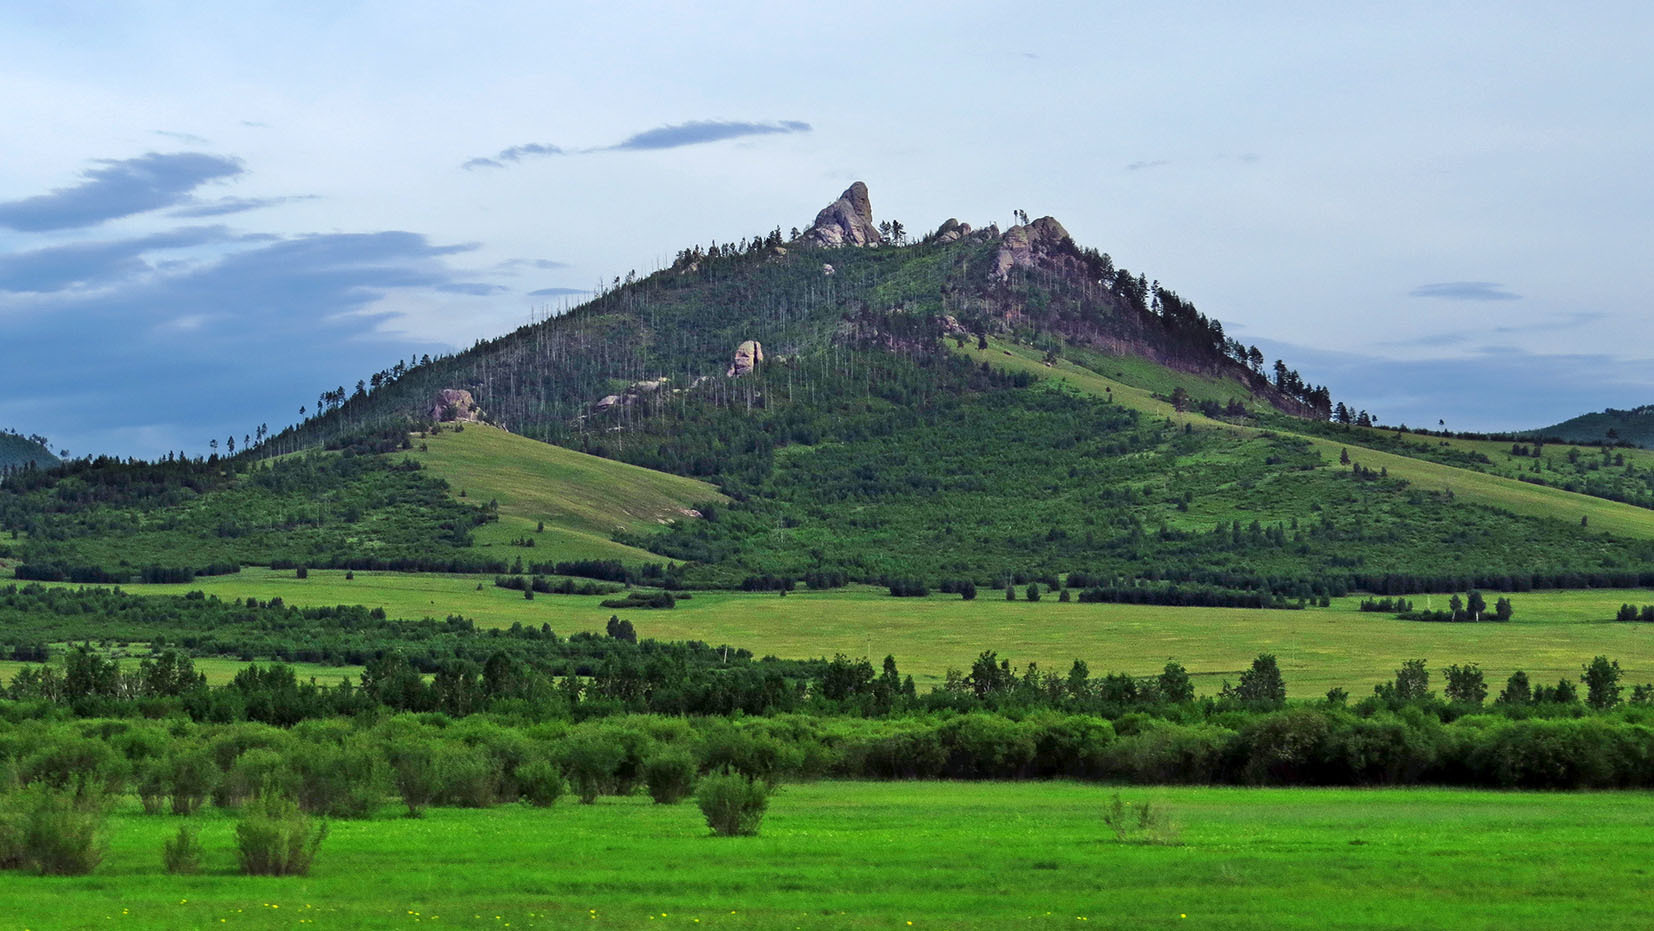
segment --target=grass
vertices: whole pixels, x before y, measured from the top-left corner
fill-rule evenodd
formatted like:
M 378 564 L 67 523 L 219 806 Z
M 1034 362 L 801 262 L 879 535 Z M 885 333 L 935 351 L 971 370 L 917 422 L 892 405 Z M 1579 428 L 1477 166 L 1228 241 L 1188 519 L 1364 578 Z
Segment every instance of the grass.
M 661 561 L 658 555 L 613 541 L 614 532 L 642 533 L 685 518 L 684 511 L 703 501 L 722 500 L 722 495 L 708 483 L 601 458 L 519 436 L 491 426 L 473 423 L 460 432 L 450 428 L 417 440 L 409 455 L 422 463 L 429 474 L 446 479 L 453 493 L 465 492 L 467 501 L 477 505 L 494 499 L 499 502 L 500 520 L 475 531 L 473 548 L 499 554 L 503 547 L 509 560 L 521 555 L 526 563 L 579 559 L 615 559 L 631 563 Z M 534 548 L 511 548 L 510 540 L 534 538 Z
M 1644 928 L 1650 918 L 1645 886 L 1636 879 L 1654 852 L 1654 808 L 1647 793 L 1529 794 L 1431 790 L 1126 789 L 1125 799 L 1164 804 L 1181 827 L 1179 845 L 1120 844 L 1101 821 L 1112 787 L 1070 783 L 828 783 L 786 786 L 774 800 L 757 838 L 711 838 L 694 805 L 656 806 L 641 796 L 545 809 L 431 810 L 426 818 L 334 823 L 309 878 L 249 878 L 233 873 L 233 820 L 213 812 L 202 818 L 203 874 L 171 877 L 161 873 L 160 849 L 179 819 L 139 814 L 131 802 L 112 820 L 110 854 L 92 877 L 58 879 L 12 876 L 0 883 L 0 913 L 7 928 L 382 928 L 391 927 L 516 928 L 849 929 L 1124 928 Z
M 1654 680 L 1654 625 L 1611 622 L 1621 603 L 1654 603 L 1654 592 L 1609 590 L 1515 593 L 1515 620 L 1506 624 L 1440 624 L 1397 621 L 1391 615 L 1359 612 L 1359 596 L 1336 600 L 1329 609 L 1263 610 L 1060 603 L 1050 594 L 1038 603 L 1004 601 L 1002 593 L 985 588 L 973 602 L 949 595 L 899 599 L 866 587 L 823 592 L 797 591 L 784 598 L 771 593 L 700 592 L 671 610 L 618 611 L 636 625 L 641 637 L 702 640 L 790 658 L 844 654 L 879 659 L 889 653 L 922 686 L 939 681 L 950 666 L 966 669 L 981 651 L 991 648 L 1020 667 L 1029 661 L 1064 672 L 1075 658 L 1085 659 L 1094 674 L 1117 670 L 1147 676 L 1174 658 L 1190 670 L 1201 693 L 1214 693 L 1226 678 L 1233 682 L 1259 651 L 1277 653 L 1292 698 L 1317 697 L 1336 685 L 1359 697 L 1409 659 L 1426 658 L 1432 670 L 1474 661 L 1496 685 L 1518 667 L 1540 682 L 1578 677 L 1582 665 L 1600 653 L 1620 661 L 1628 683 Z M 360 604 L 384 607 L 390 616 L 417 619 L 459 613 L 486 627 L 550 624 L 559 634 L 601 630 L 614 611 L 600 606 L 606 596 L 539 595 L 533 600 L 493 586 L 491 577 L 358 572 L 351 582 L 339 571 L 312 570 L 305 581 L 288 572 L 248 569 L 236 575 L 199 579 L 188 585 L 126 586 L 134 594 L 178 594 L 196 588 L 225 599 L 278 596 L 296 605 Z M 1445 608 L 1446 596 L 1432 596 L 1431 606 Z M 1412 597 L 1423 608 L 1425 596 Z
M 1528 516 L 1556 519 L 1575 526 L 1585 517 L 1589 525 L 1581 531 L 1640 538 L 1654 538 L 1654 510 L 1528 483 L 1501 476 L 1385 452 L 1351 443 L 1302 435 L 1330 466 L 1337 467 L 1344 449 L 1358 463 L 1370 469 L 1387 469 L 1390 475 L 1426 490 L 1449 490 L 1457 499 Z M 1194 411 L 1177 412 L 1171 404 L 1154 396 L 1155 392 L 1111 378 L 1062 358 L 1048 368 L 1040 352 L 1031 348 L 990 339 L 988 350 L 977 350 L 972 343 L 958 352 L 1006 370 L 1028 372 L 1087 394 L 1105 398 L 1151 416 L 1164 417 L 1201 428 L 1226 430 L 1251 437 L 1264 431 L 1212 419 Z M 1188 376 L 1191 392 L 1212 390 L 1195 376 Z M 1113 357 L 1105 358 L 1102 368 L 1127 362 Z M 1154 365 L 1144 360 L 1132 359 L 1135 368 Z M 1462 441 L 1466 449 L 1478 444 Z M 1276 430 L 1292 437 L 1299 434 Z M 1429 443 L 1432 438 L 1414 438 Z

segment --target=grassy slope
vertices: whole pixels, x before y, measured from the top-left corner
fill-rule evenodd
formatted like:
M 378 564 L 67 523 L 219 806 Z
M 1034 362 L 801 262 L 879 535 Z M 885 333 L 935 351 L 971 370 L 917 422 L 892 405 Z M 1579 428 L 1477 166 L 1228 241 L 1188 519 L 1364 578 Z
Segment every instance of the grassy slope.
M 663 473 L 554 446 L 484 425 L 468 425 L 461 433 L 449 429 L 420 440 L 411 453 L 431 474 L 446 479 L 455 494 L 463 490 L 472 504 L 498 500 L 501 519 L 474 532 L 474 548 L 534 562 L 574 559 L 616 559 L 628 562 L 659 562 L 660 556 L 612 541 L 614 531 L 644 532 L 685 516 L 680 512 L 698 503 L 723 498 L 714 487 L 701 481 Z M 536 540 L 533 548 L 512 548 L 508 541 L 525 537 Z M 535 530 L 541 520 L 547 527 L 542 533 Z
M 232 819 L 215 811 L 200 817 L 205 872 L 171 877 L 160 872 L 160 846 L 183 818 L 141 815 L 132 800 L 112 819 L 110 855 L 92 877 L 62 879 L 13 876 L 0 885 L 0 915 L 15 928 L 273 928 L 315 927 L 806 929 L 1166 928 L 1219 929 L 1455 927 L 1549 929 L 1648 927 L 1646 887 L 1634 877 L 1654 854 L 1654 808 L 1647 793 L 1531 794 L 1429 790 L 1177 789 L 1125 790 L 1126 801 L 1164 804 L 1181 828 L 1178 845 L 1119 844 L 1099 821 L 1113 789 L 1077 783 L 824 783 L 787 786 L 774 798 L 758 838 L 711 838 L 693 805 L 657 806 L 638 796 L 544 809 L 434 810 L 418 821 L 397 817 L 389 805 L 378 820 L 333 823 L 311 877 L 276 879 L 234 875 Z
M 1654 444 L 1654 408 L 1645 406 L 1630 410 L 1616 410 L 1587 413 L 1551 426 L 1525 432 L 1531 436 L 1554 437 L 1587 442 L 1603 440 L 1610 429 L 1617 431 L 1620 440 L 1646 447 Z
M 1436 463 L 1307 435 L 1306 439 L 1329 464 L 1336 465 L 1345 448 L 1356 462 L 1371 469 L 1387 468 L 1391 475 L 1428 490 L 1451 490 L 1458 498 L 1522 515 L 1556 519 L 1572 524 L 1588 517 L 1590 532 L 1654 539 L 1654 511 L 1557 489 L 1523 483 L 1509 478 Z M 1257 435 L 1256 429 L 1213 420 L 1195 411 L 1177 413 L 1170 404 L 1153 397 L 1153 392 L 1105 376 L 1064 359 L 1047 368 L 1036 350 L 991 340 L 988 350 L 961 349 L 974 359 L 1009 370 L 1023 370 L 1143 412 L 1204 428 L 1229 430 L 1244 435 Z
M 58 463 L 58 458 L 44 447 L 23 437 L 7 433 L 0 433 L 0 467 L 20 466 L 33 461 L 37 468 L 46 468 Z
M 1629 683 L 1654 680 L 1654 625 L 1610 622 L 1620 603 L 1654 603 L 1654 593 L 1635 591 L 1532 592 L 1513 595 L 1517 617 L 1509 624 L 1438 624 L 1406 622 L 1357 610 L 1358 598 L 1338 599 L 1331 608 L 1288 611 L 1059 603 L 1050 595 L 1037 603 L 1004 601 L 1001 593 L 986 589 L 971 603 L 949 596 L 897 599 L 867 588 L 789 595 L 703 592 L 667 611 L 622 611 L 644 637 L 703 640 L 785 657 L 895 655 L 902 669 L 924 685 L 939 681 L 949 666 L 964 668 L 984 649 L 993 649 L 1019 666 L 1036 660 L 1043 668 L 1065 670 L 1075 657 L 1085 659 L 1094 672 L 1156 673 L 1170 657 L 1189 667 L 1202 694 L 1214 692 L 1263 650 L 1278 653 L 1292 698 L 1313 698 L 1338 685 L 1359 696 L 1390 676 L 1406 659 L 1426 658 L 1432 671 L 1456 663 L 1479 662 L 1496 690 L 1510 672 L 1522 667 L 1538 682 L 1578 677 L 1581 666 L 1599 653 L 1617 659 Z M 200 579 L 190 585 L 127 586 L 127 592 L 176 595 L 194 587 L 226 599 L 279 596 L 294 605 L 364 604 L 384 607 L 391 617 L 417 618 L 458 613 L 489 627 L 548 624 L 560 634 L 602 629 L 613 610 L 600 607 L 601 597 L 539 595 L 532 601 L 472 577 L 361 572 L 346 582 L 342 572 L 313 570 L 306 581 L 284 572 L 248 569 L 235 576 Z

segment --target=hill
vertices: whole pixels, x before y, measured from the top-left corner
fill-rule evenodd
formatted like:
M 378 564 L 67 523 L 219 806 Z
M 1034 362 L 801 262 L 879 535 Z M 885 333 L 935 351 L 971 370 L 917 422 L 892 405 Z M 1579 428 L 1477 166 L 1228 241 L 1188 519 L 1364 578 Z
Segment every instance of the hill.
M 295 506 L 266 502 L 250 525 L 147 513 L 68 518 L 53 514 L 82 494 L 76 471 L 30 486 L 34 504 L 0 506 L 0 520 L 28 534 L 26 553 L 138 565 L 99 542 L 94 527 L 164 527 L 170 542 L 245 562 L 293 552 L 315 565 L 492 571 L 504 565 L 555 569 L 556 555 L 597 552 L 625 563 L 689 563 L 672 580 L 701 586 L 767 588 L 803 578 L 820 587 L 855 580 L 913 588 L 1062 579 L 1116 598 L 1179 599 L 1259 606 L 1365 588 L 1402 591 L 1638 584 L 1654 553 L 1654 509 L 1654 461 L 1578 461 L 1379 429 L 1278 360 L 1271 366 L 1172 290 L 1075 241 L 1051 217 L 977 231 L 952 219 L 911 243 L 895 225 L 874 225 L 866 188 L 856 184 L 803 231 L 683 249 L 668 269 L 623 278 L 589 304 L 448 357 L 401 362 L 322 396 L 319 412 L 202 474 L 189 495 L 218 493 L 320 447 L 425 501 L 440 497 L 450 517 L 389 520 L 394 498 L 370 495 L 345 508 L 324 508 L 297 538 L 269 536 L 292 521 Z M 672 519 L 704 500 L 703 520 Z M 93 484 L 124 485 L 113 466 Z
M 58 458 L 50 451 L 47 439 L 42 436 L 27 436 L 8 430 L 0 430 L 0 479 L 12 472 L 30 468 L 46 468 L 58 463 Z
M 1645 405 L 1627 410 L 1610 408 L 1603 411 L 1584 414 L 1550 426 L 1524 432 L 1522 436 L 1548 439 L 1553 438 L 1575 443 L 1607 444 L 1612 445 L 1623 443 L 1644 448 L 1654 447 L 1654 405 Z

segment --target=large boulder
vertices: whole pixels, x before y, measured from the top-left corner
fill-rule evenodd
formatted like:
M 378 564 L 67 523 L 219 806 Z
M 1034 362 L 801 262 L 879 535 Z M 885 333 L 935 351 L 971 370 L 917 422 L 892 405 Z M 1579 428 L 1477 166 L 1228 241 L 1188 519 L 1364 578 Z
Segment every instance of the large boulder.
M 429 419 L 435 422 L 478 422 L 481 411 L 468 389 L 441 389 L 433 398 L 428 410 Z
M 746 340 L 739 344 L 735 352 L 731 365 L 725 375 L 732 377 L 736 377 L 748 374 L 753 371 L 756 366 L 764 361 L 764 355 L 761 343 L 755 340 Z
M 963 223 L 954 218 L 949 218 L 938 229 L 932 238 L 935 243 L 942 244 L 953 242 L 969 235 L 972 231 L 972 227 L 967 223 Z
M 799 243 L 827 248 L 878 245 L 884 240 L 874 221 L 867 186 L 859 180 L 844 191 L 840 197 L 819 212 L 813 224 L 801 234 Z
M 1059 222 L 1047 215 L 1025 225 L 1012 226 L 1002 235 L 996 259 L 995 276 L 1001 280 L 1007 279 L 1012 268 L 1029 269 L 1062 256 L 1071 247 L 1069 234 Z

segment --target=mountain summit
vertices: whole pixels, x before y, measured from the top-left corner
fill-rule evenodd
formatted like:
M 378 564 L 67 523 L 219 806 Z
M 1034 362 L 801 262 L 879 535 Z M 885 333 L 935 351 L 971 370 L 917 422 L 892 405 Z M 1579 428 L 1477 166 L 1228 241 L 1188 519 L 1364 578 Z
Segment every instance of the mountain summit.
M 839 198 L 818 213 L 813 224 L 801 236 L 801 243 L 828 248 L 850 245 L 855 246 L 880 245 L 883 238 L 873 218 L 868 189 L 864 182 L 857 181 L 844 191 Z

